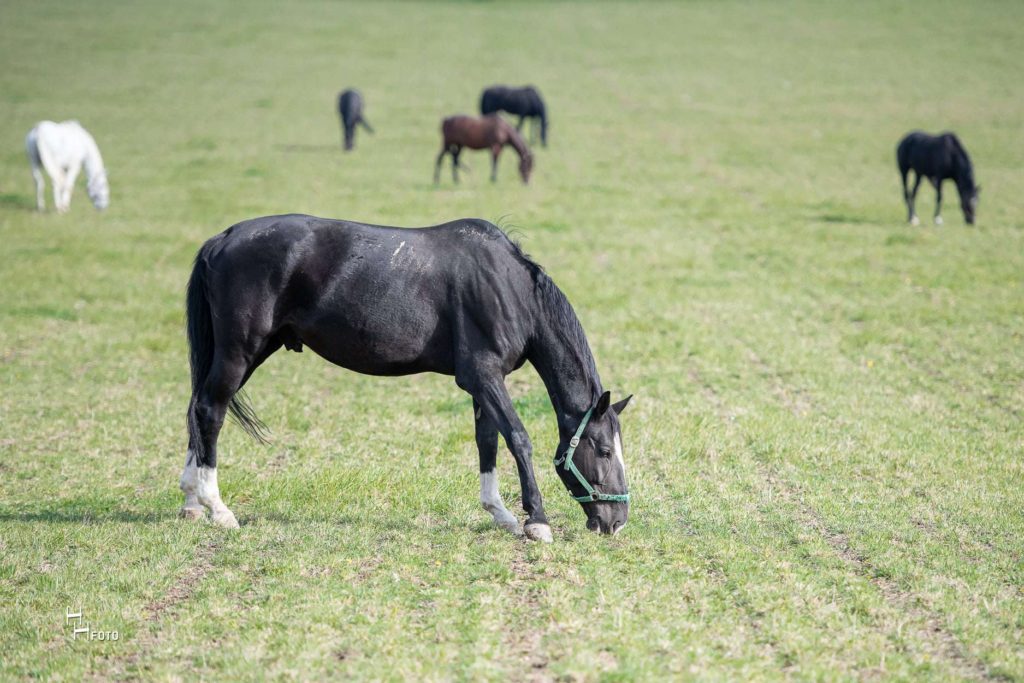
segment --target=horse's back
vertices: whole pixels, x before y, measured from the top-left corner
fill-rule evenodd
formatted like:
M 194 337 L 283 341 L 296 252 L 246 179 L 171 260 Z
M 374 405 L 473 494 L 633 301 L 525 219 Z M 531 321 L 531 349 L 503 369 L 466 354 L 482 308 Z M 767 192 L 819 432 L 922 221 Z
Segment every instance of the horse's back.
M 298 339 L 333 363 L 367 374 L 403 374 L 428 370 L 452 374 L 454 342 L 470 319 L 475 321 L 497 301 L 519 301 L 529 277 L 528 267 L 516 256 L 516 248 L 499 229 L 486 221 L 466 219 L 424 228 L 406 229 L 296 215 L 263 217 L 239 223 L 207 242 L 197 256 L 197 266 L 206 268 L 211 301 L 227 338 L 280 334 Z M 503 338 L 522 338 L 520 322 L 504 320 L 488 324 L 501 326 Z
M 966 152 L 955 133 L 947 131 L 934 135 L 916 129 L 904 136 L 897 147 L 897 160 L 901 171 L 912 169 L 921 174 L 932 177 L 947 177 L 953 167 L 955 158 L 962 157 L 967 160 Z

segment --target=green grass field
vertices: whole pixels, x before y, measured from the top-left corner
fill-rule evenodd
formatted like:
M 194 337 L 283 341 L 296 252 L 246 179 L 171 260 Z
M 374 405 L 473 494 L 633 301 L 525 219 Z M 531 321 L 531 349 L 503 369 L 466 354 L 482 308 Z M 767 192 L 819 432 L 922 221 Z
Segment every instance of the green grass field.
M 1024 679 L 1024 180 L 1023 4 L 1006 2 L 807 3 L 379 3 L 11 2 L 0 8 L 0 679 L 503 680 Z M 275 436 L 272 446 L 259 446 L 230 424 L 221 438 L 220 489 L 243 525 L 236 533 L 177 519 L 188 383 L 182 300 L 192 257 L 204 239 L 242 219 L 287 211 L 415 227 L 467 216 L 504 221 L 567 294 L 587 330 L 606 388 L 637 395 L 622 421 L 633 499 L 629 528 L 611 540 L 589 533 L 549 463 L 558 437 L 547 395 L 531 368 L 508 379 L 534 443 L 538 473 L 556 539 L 547 547 L 498 531 L 479 504 L 470 401 L 448 377 L 372 378 L 343 371 L 310 354 L 277 354 L 253 377 L 248 394 Z M 430 182 L 442 115 L 475 112 L 481 87 L 497 82 L 538 84 L 551 110 L 550 148 L 540 149 L 531 186 L 521 186 L 509 151 L 493 186 L 485 153 L 463 155 L 472 170 L 455 188 L 446 165 L 439 189 Z M 68 215 L 37 214 L 22 141 L 30 126 L 41 119 L 77 118 L 96 136 L 110 173 L 111 208 L 94 212 L 80 183 Z M 919 229 L 906 226 L 893 153 L 900 135 L 913 128 L 959 131 L 984 189 L 976 227 L 964 226 L 953 185 L 947 186 L 944 228 L 930 225 L 933 190 L 921 187 Z M 360 133 L 355 153 L 342 155 L 333 98 L 349 84 L 362 88 L 376 136 Z M 506 504 L 522 516 L 512 458 L 502 449 L 498 465 Z M 73 641 L 69 607 L 95 630 L 119 632 L 117 642 Z

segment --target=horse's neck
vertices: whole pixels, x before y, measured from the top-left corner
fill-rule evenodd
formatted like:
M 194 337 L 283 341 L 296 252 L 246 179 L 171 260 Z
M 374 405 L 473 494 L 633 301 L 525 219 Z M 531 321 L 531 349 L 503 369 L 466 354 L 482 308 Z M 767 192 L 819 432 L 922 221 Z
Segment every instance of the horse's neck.
M 516 129 L 510 125 L 508 127 L 508 132 L 509 142 L 516 151 L 520 158 L 524 158 L 528 153 L 526 145 L 523 139 Z
M 574 432 L 586 411 L 593 407 L 602 390 L 601 383 L 590 348 L 574 313 L 568 307 L 569 320 L 555 319 L 550 315 L 541 316 L 542 321 L 533 341 L 529 359 L 544 383 L 557 416 L 560 435 L 567 438 Z
M 85 171 L 88 177 L 92 178 L 105 172 L 102 159 L 98 147 L 94 141 L 90 136 L 86 135 L 83 139 L 83 145 L 85 152 L 83 163 Z

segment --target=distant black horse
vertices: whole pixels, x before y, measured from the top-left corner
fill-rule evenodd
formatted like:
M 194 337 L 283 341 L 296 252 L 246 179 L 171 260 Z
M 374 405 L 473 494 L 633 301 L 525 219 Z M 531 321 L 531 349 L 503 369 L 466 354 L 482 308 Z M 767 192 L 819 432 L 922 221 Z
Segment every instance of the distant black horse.
M 345 89 L 338 97 L 338 110 L 341 118 L 344 141 L 344 148 L 347 152 L 354 147 L 356 125 L 360 124 L 370 133 L 375 132 L 363 116 L 364 104 L 361 93 L 354 89 Z
M 484 90 L 481 96 L 480 112 L 483 116 L 501 111 L 520 116 L 516 129 L 521 130 L 525 118 L 531 118 L 531 143 L 535 138 L 535 126 L 539 120 L 541 142 L 546 148 L 547 134 L 547 117 L 545 104 L 536 88 L 532 86 L 527 86 L 520 88 L 511 88 L 499 85 L 495 85 Z
M 955 134 L 948 132 L 933 136 L 920 131 L 915 131 L 906 135 L 897 146 L 897 160 L 902 180 L 904 196 L 908 211 L 908 221 L 915 225 L 919 223 L 914 207 L 916 196 L 922 177 L 927 177 L 937 192 L 934 220 L 937 225 L 941 225 L 942 182 L 946 179 L 954 179 L 960 196 L 962 210 L 967 223 L 973 225 L 981 187 L 975 184 L 972 165 L 966 150 Z M 912 189 L 908 189 L 908 173 L 912 168 L 915 172 L 915 181 Z
M 628 498 L 618 417 L 630 398 L 612 404 L 602 385 L 584 332 L 567 298 L 544 272 L 495 226 L 483 220 L 466 219 L 422 229 L 402 229 L 296 215 L 261 217 L 240 223 L 207 241 L 197 254 L 187 291 L 187 327 L 192 375 L 192 396 L 188 410 L 189 447 L 180 487 L 186 496 L 181 516 L 199 519 L 208 508 L 215 524 L 237 527 L 233 513 L 222 502 L 217 484 L 217 438 L 229 409 L 247 431 L 259 438 L 263 428 L 239 391 L 257 367 L 282 346 L 298 352 L 306 345 L 331 362 L 359 373 L 387 376 L 432 372 L 455 376 L 455 383 L 472 397 L 479 461 L 481 502 L 500 526 L 520 534 L 519 522 L 502 504 L 494 471 L 499 432 L 516 460 L 526 518 L 525 532 L 531 539 L 552 540 L 532 465 L 532 445 L 503 382 L 505 376 L 529 360 L 543 380 L 555 411 L 560 438 L 555 466 L 570 494 L 582 504 L 591 530 L 614 534 L 627 522 Z M 392 415 L 396 429 L 402 429 L 402 415 Z M 398 457 L 413 458 L 418 453 L 412 448 Z

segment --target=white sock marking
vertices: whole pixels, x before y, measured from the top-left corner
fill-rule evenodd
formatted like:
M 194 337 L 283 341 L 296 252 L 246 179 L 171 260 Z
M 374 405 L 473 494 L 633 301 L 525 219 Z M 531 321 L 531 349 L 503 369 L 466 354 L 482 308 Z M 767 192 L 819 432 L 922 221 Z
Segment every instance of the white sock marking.
M 480 472 L 480 498 L 482 506 L 491 514 L 498 525 L 514 533 L 519 533 L 519 522 L 505 507 L 499 493 L 497 475 L 494 470 L 490 472 Z

